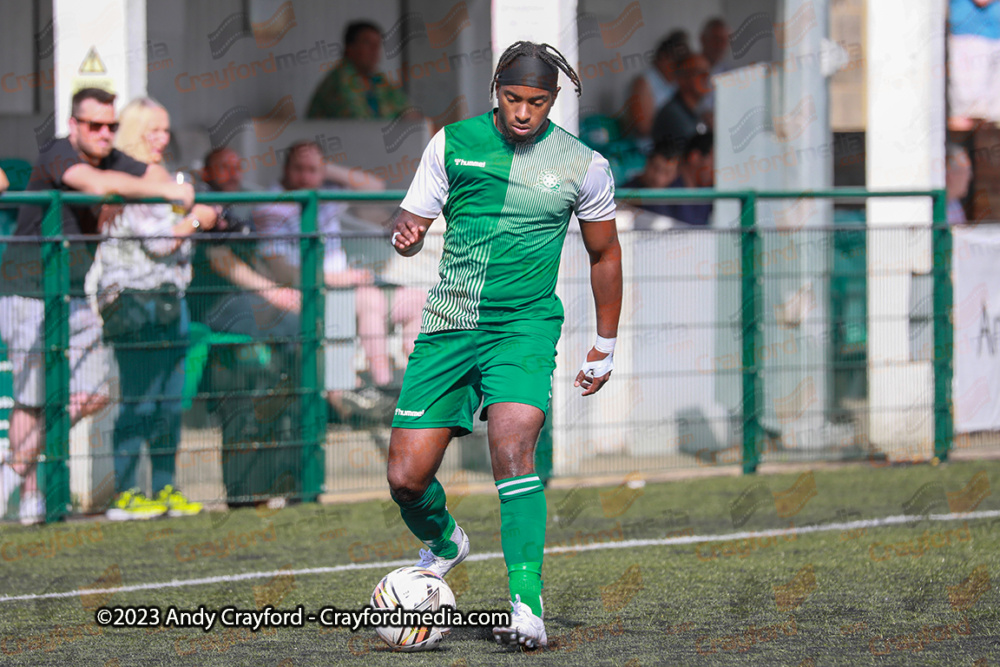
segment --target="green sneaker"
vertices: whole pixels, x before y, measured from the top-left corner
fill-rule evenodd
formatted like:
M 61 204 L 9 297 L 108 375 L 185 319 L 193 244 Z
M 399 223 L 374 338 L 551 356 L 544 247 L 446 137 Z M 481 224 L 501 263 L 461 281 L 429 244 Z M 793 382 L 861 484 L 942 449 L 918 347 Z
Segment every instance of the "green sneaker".
M 156 500 L 157 502 L 166 506 L 169 516 L 173 517 L 188 516 L 197 514 L 201 512 L 203 508 L 202 503 L 191 502 L 171 485 L 167 485 L 158 494 Z
M 167 513 L 168 509 L 164 503 L 146 498 L 139 489 L 135 488 L 120 493 L 106 513 L 107 518 L 114 521 L 137 520 L 145 520 L 160 517 Z

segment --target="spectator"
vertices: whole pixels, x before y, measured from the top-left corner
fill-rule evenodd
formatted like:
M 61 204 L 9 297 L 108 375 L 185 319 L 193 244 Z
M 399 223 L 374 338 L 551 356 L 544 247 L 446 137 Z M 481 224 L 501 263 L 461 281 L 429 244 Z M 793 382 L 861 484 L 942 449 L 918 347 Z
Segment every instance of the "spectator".
M 672 142 L 664 141 L 655 145 L 653 150 L 648 157 L 642 172 L 625 184 L 623 188 L 664 189 L 671 187 L 677 178 L 680 153 Z M 661 216 L 670 216 L 669 207 L 666 203 L 646 203 L 641 200 L 629 200 L 633 205 Z
M 678 30 L 671 33 L 658 45 L 655 55 L 653 65 L 640 75 L 633 81 L 628 100 L 628 126 L 624 131 L 635 135 L 641 140 L 648 140 L 657 112 L 677 93 L 677 63 L 690 54 L 687 32 Z
M 236 205 L 225 207 L 215 230 L 216 234 L 237 235 L 232 239 L 220 239 L 198 243 L 195 253 L 205 261 L 195 261 L 195 267 L 208 269 L 195 271 L 193 278 L 193 293 L 190 298 L 193 319 L 203 322 L 216 331 L 242 334 L 257 338 L 267 335 L 286 337 L 298 336 L 299 330 L 298 314 L 301 308 L 301 294 L 262 275 L 253 266 L 255 259 L 248 242 L 237 239 L 255 232 L 249 207 Z M 230 148 L 218 148 L 206 155 L 203 181 L 209 190 L 217 192 L 241 192 L 243 175 L 239 155 Z M 261 330 L 260 322 L 267 322 L 267 332 Z
M 326 202 L 319 207 L 318 230 L 325 239 L 323 272 L 326 286 L 332 288 L 354 287 L 358 331 L 369 365 L 369 370 L 375 387 L 360 391 L 332 394 L 328 397 L 341 414 L 355 410 L 388 416 L 394 406 L 389 396 L 394 376 L 386 346 L 388 307 L 384 292 L 374 285 L 374 277 L 368 270 L 348 268 L 346 253 L 341 246 L 339 217 L 346 208 L 342 203 Z M 325 179 L 339 186 L 359 190 L 382 190 L 385 186 L 383 182 L 356 169 L 352 170 L 333 164 L 325 164 L 321 150 L 314 142 L 300 142 L 293 145 L 287 154 L 282 184 L 274 187 L 274 191 L 322 188 Z M 281 284 L 298 284 L 300 251 L 298 240 L 294 238 L 266 241 L 261 244 L 260 254 L 269 276 Z M 299 205 L 278 203 L 257 208 L 253 219 L 260 234 L 288 236 L 298 234 L 302 231 Z M 394 315 L 419 318 L 420 313 L 420 308 L 394 310 Z M 337 317 L 337 313 L 327 313 L 327 317 Z
M 713 136 L 711 132 L 697 134 L 690 139 L 684 150 L 679 169 L 679 175 L 669 187 L 673 188 L 711 188 L 714 183 Z M 708 226 L 713 208 L 712 204 L 694 203 L 676 203 L 665 206 L 663 214 L 689 225 Z
M 10 184 L 8 179 L 7 179 L 6 175 L 2 169 L 0 169 L 0 193 L 6 191 Z
M 730 49 L 730 30 L 724 19 L 720 17 L 710 18 L 704 25 L 700 37 L 700 42 L 702 49 L 702 54 L 709 63 L 710 75 L 720 74 L 733 68 Z M 714 115 L 714 89 L 709 78 L 709 91 L 699 105 L 698 110 L 707 123 L 711 128 Z
M 344 34 L 344 58 L 321 82 L 312 96 L 307 113 L 307 118 L 391 119 L 403 114 L 408 106 L 406 95 L 399 87 L 393 84 L 377 69 L 382 49 L 382 34 L 379 26 L 367 21 L 358 21 L 348 24 Z
M 949 117 L 949 129 L 956 131 L 967 131 L 974 128 L 975 120 L 986 119 L 1000 123 L 1000 0 L 950 0 L 949 17 L 949 74 L 948 95 L 950 108 Z
M 178 516 L 198 514 L 203 505 L 188 500 L 175 486 L 175 462 L 180 443 L 184 367 L 190 318 L 185 292 L 190 283 L 192 245 L 189 237 L 200 229 L 213 229 L 218 213 L 205 205 L 196 205 L 187 216 L 169 204 L 132 204 L 105 207 L 101 220 L 107 220 L 108 239 L 102 243 L 95 268 L 99 268 L 97 292 L 105 340 L 112 345 L 118 365 L 121 402 L 113 433 L 116 497 L 106 515 L 111 520 L 147 519 L 166 514 Z M 171 178 L 161 166 L 170 135 L 170 120 L 165 108 L 149 98 L 137 98 L 124 107 L 115 147 L 131 157 L 149 164 L 165 179 Z M 136 469 L 143 440 L 149 443 L 153 497 L 148 499 L 136 484 Z
M 962 200 L 967 197 L 972 175 L 972 167 L 970 159 L 965 149 L 956 144 L 949 143 L 946 152 L 946 182 L 947 216 L 948 224 L 959 224 L 967 222 Z
M 227 147 L 220 147 L 212 150 L 205 158 L 204 167 L 201 175 L 203 182 L 212 192 L 243 192 L 243 172 L 240 162 L 240 157 L 235 151 Z
M 21 486 L 21 523 L 39 523 L 45 519 L 45 499 L 38 493 L 36 462 L 44 442 L 43 408 L 46 404 L 45 367 L 43 350 L 45 309 L 41 276 L 40 243 L 9 243 L 0 266 L 0 332 L 9 349 L 13 370 L 15 404 L 10 417 L 10 447 L 7 460 L 0 464 L 0 517 L 5 514 L 8 497 L 17 487 Z M 163 197 L 183 202 L 185 209 L 192 206 L 194 193 L 191 185 L 180 185 L 166 178 L 162 169 L 150 168 L 113 148 L 112 143 L 118 124 L 115 120 L 114 95 L 96 88 L 83 88 L 73 96 L 68 137 L 54 140 L 39 156 L 26 190 L 31 191 L 61 190 L 103 195 L 114 193 L 129 197 Z M 68 409 L 71 424 L 104 408 L 110 402 L 104 386 L 109 361 L 101 341 L 101 322 L 84 297 L 84 279 L 93 262 L 93 243 L 74 242 L 69 245 L 69 334 L 70 402 Z M 62 227 L 64 235 L 98 235 L 98 208 L 63 206 Z M 19 212 L 15 237 L 40 238 L 44 208 L 37 206 L 22 206 Z
M 706 21 L 700 34 L 701 53 L 706 59 L 713 74 L 724 70 L 729 67 L 730 47 L 730 31 L 724 19 L 720 17 L 715 17 Z
M 249 239 L 254 230 L 250 207 L 232 204 L 224 208 L 212 240 L 201 239 L 196 243 L 193 278 L 188 298 L 194 320 L 206 324 L 213 332 L 246 336 L 251 343 L 210 344 L 206 378 L 212 396 L 206 405 L 218 420 L 222 437 L 222 476 L 230 508 L 251 504 L 268 496 L 293 495 L 299 490 L 296 476 L 287 473 L 298 469 L 300 451 L 289 443 L 296 440 L 300 422 L 299 402 L 294 393 L 294 378 L 298 378 L 301 296 L 299 291 L 276 283 L 255 269 L 257 241 Z M 206 155 L 202 177 L 207 188 L 216 192 L 239 192 L 243 190 L 243 172 L 239 155 L 229 148 L 218 148 Z M 266 343 L 267 354 L 257 353 Z
M 683 148 L 691 138 L 700 132 L 706 131 L 707 127 L 697 112 L 699 104 L 710 91 L 708 59 L 701 55 L 690 55 L 680 63 L 677 94 L 657 113 L 654 123 L 652 136 L 656 143 L 665 140 L 673 143 L 679 148 Z

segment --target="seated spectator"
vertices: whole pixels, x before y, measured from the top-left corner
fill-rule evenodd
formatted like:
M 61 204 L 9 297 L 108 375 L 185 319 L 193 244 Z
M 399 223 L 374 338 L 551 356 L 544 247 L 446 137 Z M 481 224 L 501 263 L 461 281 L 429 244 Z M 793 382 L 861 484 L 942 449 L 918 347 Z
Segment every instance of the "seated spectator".
M 965 149 L 956 144 L 949 143 L 946 150 L 946 181 L 947 219 L 950 224 L 959 224 L 967 222 L 965 211 L 962 202 L 968 194 L 972 173 L 972 167 L 970 159 Z
M 673 188 L 711 188 L 714 183 L 713 136 L 710 132 L 696 134 L 685 147 L 679 168 L 679 175 L 669 187 Z M 712 204 L 696 203 L 671 203 L 664 207 L 663 214 L 690 225 L 705 226 L 709 225 L 713 208 Z
M 212 230 L 219 212 L 211 207 L 196 204 L 188 215 L 168 204 L 105 205 L 101 219 L 109 238 L 102 242 L 95 265 L 97 299 L 103 321 L 104 340 L 112 345 L 118 366 L 121 401 L 113 432 L 113 443 L 116 497 L 106 516 L 112 520 L 147 519 L 162 515 L 183 516 L 200 513 L 202 504 L 189 501 L 175 485 L 176 458 L 180 448 L 182 396 L 190 317 L 185 294 L 192 277 L 190 236 L 200 229 Z M 173 180 L 162 167 L 170 135 L 170 119 L 165 107 L 148 98 L 137 98 L 124 107 L 114 146 L 130 157 L 155 167 L 165 180 Z M 144 497 L 135 474 L 143 441 L 149 444 L 153 497 Z
M 344 34 L 344 57 L 336 67 L 323 79 L 314 92 L 308 107 L 307 118 L 394 119 L 408 109 L 406 94 L 376 69 L 382 52 L 382 34 L 379 26 L 367 21 L 358 21 L 348 24 Z M 416 118 L 420 115 L 411 112 Z
M 623 185 L 624 188 L 661 189 L 672 187 L 677 178 L 680 153 L 672 142 L 665 141 L 656 144 L 653 150 L 648 157 L 642 172 Z M 641 200 L 629 200 L 628 203 L 658 215 L 670 216 L 668 204 L 662 202 L 658 203 L 648 203 Z
M 257 339 L 265 336 L 292 337 L 299 335 L 300 293 L 263 275 L 254 268 L 255 256 L 252 243 L 238 239 L 254 232 L 252 214 L 248 206 L 232 205 L 223 208 L 218 225 L 214 231 L 218 234 L 235 235 L 232 239 L 221 238 L 203 241 L 196 246 L 195 272 L 192 281 L 191 307 L 193 320 L 207 324 L 214 331 L 247 335 Z M 209 190 L 219 192 L 241 192 L 243 174 L 238 153 L 228 148 L 218 148 L 206 155 L 202 180 Z
M 2 169 L 0 169 L 0 193 L 4 192 L 9 187 L 10 183 Z
M 949 35 L 948 39 L 949 59 L 948 79 L 949 129 L 956 131 L 967 131 L 974 128 L 976 120 L 986 119 L 995 122 L 1000 122 L 1000 0 L 950 0 L 948 23 Z
M 222 441 L 222 479 L 230 509 L 284 496 L 293 497 L 300 491 L 298 478 L 288 470 L 299 470 L 300 449 L 291 444 L 300 439 L 301 407 L 295 391 L 300 375 L 301 294 L 297 290 L 275 282 L 255 269 L 257 242 L 249 236 L 254 232 L 251 208 L 245 204 L 225 206 L 212 238 L 201 237 L 195 245 L 194 273 L 188 299 L 194 320 L 206 325 L 217 334 L 234 334 L 250 339 L 243 343 L 229 336 L 221 343 L 213 336 L 207 350 L 204 383 L 210 395 L 205 404 L 220 426 Z M 207 189 L 217 192 L 239 192 L 244 189 L 240 155 L 228 148 L 216 148 L 205 157 L 202 179 Z
M 700 103 L 710 91 L 708 59 L 701 55 L 690 55 L 681 62 L 678 77 L 678 91 L 673 97 L 657 114 L 653 126 L 652 137 L 655 142 L 669 141 L 679 148 L 683 148 L 691 138 L 700 132 L 707 131 L 707 126 L 697 110 Z
M 657 112 L 677 93 L 677 63 L 690 54 L 687 32 L 680 30 L 670 33 L 656 48 L 653 65 L 633 80 L 627 103 L 628 109 L 628 127 L 623 128 L 623 133 L 635 135 L 638 139 L 648 141 Z
M 239 155 L 233 150 L 227 147 L 220 147 L 212 150 L 205 158 L 204 166 L 200 175 L 203 184 L 207 191 L 218 192 L 242 192 L 246 190 L 243 181 L 243 171 Z M 237 219 L 248 224 L 252 214 L 251 206 L 244 204 L 237 204 L 226 207 L 227 220 Z M 253 191 L 259 188 L 250 187 Z
M 326 286 L 332 288 L 355 287 L 354 297 L 359 336 L 368 361 L 371 378 L 377 391 L 348 392 L 328 397 L 340 413 L 354 410 L 371 411 L 376 403 L 391 411 L 395 404 L 390 400 L 394 375 L 387 349 L 387 327 L 390 314 L 385 294 L 374 283 L 374 277 L 369 270 L 350 268 L 340 240 L 340 217 L 347 205 L 336 202 L 324 202 L 319 206 L 318 229 L 324 239 L 323 275 Z M 273 187 L 274 191 L 322 188 L 325 181 L 356 190 L 382 190 L 385 186 L 382 181 L 357 169 L 351 170 L 332 164 L 325 164 L 320 147 L 312 142 L 298 142 L 291 147 L 287 155 L 281 184 Z M 297 238 L 267 240 L 261 243 L 260 256 L 267 273 L 281 284 L 298 284 L 300 268 L 300 250 Z M 253 218 L 260 234 L 290 236 L 301 233 L 301 208 L 295 204 L 276 203 L 257 208 Z M 393 316 L 404 316 L 410 319 L 419 318 L 421 309 L 393 309 Z M 327 318 L 343 316 L 337 313 L 327 313 Z M 340 405 L 341 398 L 351 405 Z
M 0 274 L 0 333 L 10 352 L 14 386 L 14 405 L 10 417 L 10 446 L 0 467 L 0 517 L 6 512 L 8 497 L 19 487 L 21 493 L 20 522 L 30 524 L 45 521 L 46 503 L 38 488 L 36 464 L 45 442 L 44 410 L 48 394 L 45 384 L 44 341 L 45 310 L 41 272 L 30 267 L 41 267 L 40 243 L 11 243 L 5 248 Z M 40 153 L 27 186 L 28 191 L 62 190 L 102 195 L 113 192 L 129 197 L 162 197 L 183 202 L 185 209 L 193 205 L 194 188 L 163 178 L 165 172 L 132 159 L 112 146 L 118 126 L 114 106 L 115 96 L 101 89 L 85 88 L 73 95 L 68 137 L 54 140 Z M 101 322 L 84 297 L 85 276 L 93 264 L 93 243 L 72 242 L 69 246 L 69 343 L 68 348 L 70 403 L 66 407 L 71 424 L 102 410 L 109 402 L 105 381 L 109 360 L 101 338 Z M 62 231 L 66 236 L 91 235 L 96 242 L 99 233 L 97 209 L 93 207 L 65 206 L 62 212 Z M 20 207 L 15 236 L 37 238 L 41 236 L 44 207 L 31 205 Z

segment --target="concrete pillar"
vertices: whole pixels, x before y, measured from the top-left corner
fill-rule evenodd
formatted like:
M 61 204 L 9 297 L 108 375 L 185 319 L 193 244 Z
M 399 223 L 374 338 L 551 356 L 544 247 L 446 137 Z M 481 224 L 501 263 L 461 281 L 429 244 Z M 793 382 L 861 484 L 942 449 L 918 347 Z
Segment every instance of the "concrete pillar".
M 72 94 L 81 88 L 91 86 L 110 89 L 118 95 L 118 109 L 132 98 L 145 95 L 147 89 L 146 0 L 96 0 L 85 2 L 74 0 L 53 0 L 53 10 L 56 136 L 64 136 L 68 130 Z
M 557 293 L 564 304 L 566 319 L 557 349 L 557 367 L 552 392 L 550 419 L 554 419 L 553 446 L 553 463 L 555 475 L 578 472 L 585 460 L 596 453 L 623 449 L 625 442 L 611 442 L 608 437 L 610 430 L 599 425 L 617 421 L 608 411 L 615 398 L 615 379 L 595 397 L 579 398 L 580 389 L 572 387 L 572 381 L 593 341 L 597 329 L 589 283 L 589 263 L 573 222 L 564 250 Z M 542 3 L 531 0 L 492 0 L 492 38 L 493 72 L 502 52 L 516 41 L 525 40 L 550 44 L 560 51 L 575 70 L 578 59 L 577 0 L 557 0 Z M 578 134 L 579 108 L 578 99 L 570 81 L 560 73 L 560 93 L 549 119 L 573 134 Z M 629 375 L 627 352 L 616 354 L 616 375 L 619 386 L 624 384 L 622 378 Z
M 867 42 L 868 64 L 867 93 L 867 184 L 869 189 L 926 189 L 944 186 L 945 104 L 945 63 L 944 58 L 945 0 L 880 0 L 867 3 Z M 894 459 L 930 456 L 933 440 L 933 395 L 931 363 L 909 361 L 909 308 L 912 274 L 931 271 L 931 236 L 929 231 L 888 231 L 887 227 L 903 225 L 930 226 L 933 208 L 928 198 L 870 199 L 867 206 L 868 318 L 868 361 L 870 442 Z

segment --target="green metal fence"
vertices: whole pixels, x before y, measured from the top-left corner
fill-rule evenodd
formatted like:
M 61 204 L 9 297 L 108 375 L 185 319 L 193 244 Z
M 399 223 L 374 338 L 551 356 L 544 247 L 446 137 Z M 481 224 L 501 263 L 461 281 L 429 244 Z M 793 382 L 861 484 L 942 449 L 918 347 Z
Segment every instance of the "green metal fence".
M 765 285 L 770 280 L 764 258 L 767 240 L 782 231 L 763 227 L 758 221 L 757 204 L 763 200 L 803 200 L 864 201 L 873 197 L 927 197 L 933 201 L 933 228 L 923 228 L 932 235 L 933 267 L 933 317 L 934 455 L 945 461 L 953 439 L 952 412 L 951 235 L 945 219 L 945 191 L 871 192 L 857 188 L 810 192 L 779 192 L 680 190 L 619 190 L 619 200 L 701 201 L 732 200 L 739 204 L 738 224 L 731 230 L 702 230 L 691 232 L 729 239 L 738 255 L 738 275 L 729 275 L 738 303 L 738 368 L 727 369 L 739 377 L 740 399 L 738 413 L 741 448 L 740 464 L 744 473 L 755 473 L 766 454 L 768 434 L 764 393 L 766 340 Z M 281 193 L 221 193 L 199 194 L 196 201 L 207 204 L 262 204 L 277 201 L 301 205 L 300 263 L 301 318 L 296 345 L 298 370 L 283 387 L 262 389 L 260 395 L 282 394 L 297 403 L 298 430 L 277 447 L 297 454 L 290 474 L 296 477 L 293 496 L 306 501 L 315 500 L 322 492 L 338 490 L 335 484 L 324 486 L 338 472 L 324 452 L 336 451 L 327 438 L 327 405 L 320 371 L 324 345 L 325 293 L 321 278 L 325 240 L 316 228 L 320 203 L 332 201 L 366 204 L 385 202 L 395 205 L 405 192 L 372 193 L 299 191 Z M 90 205 L 123 200 L 56 191 L 41 193 L 7 193 L 0 200 L 1 205 L 47 205 L 41 239 L 45 313 L 44 346 L 47 398 L 45 408 L 45 450 L 39 462 L 39 486 L 47 501 L 48 520 L 57 520 L 71 510 L 69 430 L 69 279 L 70 244 L 83 239 L 62 236 L 60 208 L 67 205 Z M 370 259 L 387 254 L 386 234 L 345 234 L 344 245 L 352 244 Z M 798 234 L 835 234 L 837 230 L 804 228 Z M 636 231 L 632 244 L 640 248 L 644 237 Z M 463 464 L 478 458 L 463 451 Z M 199 400 L 212 400 L 212 396 L 199 395 Z M 592 328 L 592 321 L 578 324 Z M 255 236 L 241 242 L 254 243 Z M 626 288 L 630 281 L 626 265 Z

